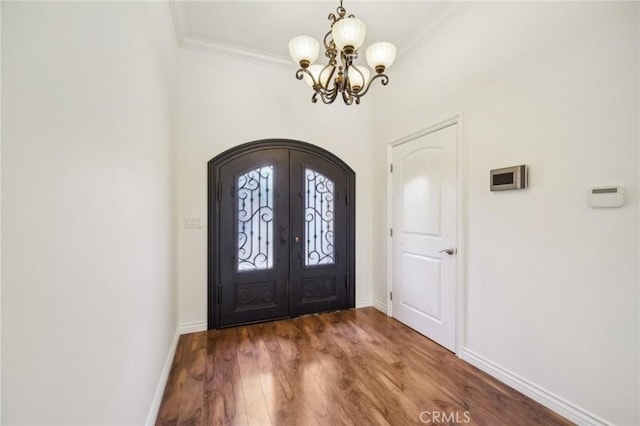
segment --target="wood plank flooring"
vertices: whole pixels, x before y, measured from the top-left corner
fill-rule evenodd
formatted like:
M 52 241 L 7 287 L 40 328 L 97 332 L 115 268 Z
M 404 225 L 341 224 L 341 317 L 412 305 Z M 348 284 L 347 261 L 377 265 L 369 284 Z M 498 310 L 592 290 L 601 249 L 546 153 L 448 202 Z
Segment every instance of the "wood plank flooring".
M 456 357 L 450 352 L 397 321 L 372 308 L 363 308 L 240 327 L 181 335 L 156 425 L 399 425 L 412 424 L 545 425 L 566 425 L 570 422 Z

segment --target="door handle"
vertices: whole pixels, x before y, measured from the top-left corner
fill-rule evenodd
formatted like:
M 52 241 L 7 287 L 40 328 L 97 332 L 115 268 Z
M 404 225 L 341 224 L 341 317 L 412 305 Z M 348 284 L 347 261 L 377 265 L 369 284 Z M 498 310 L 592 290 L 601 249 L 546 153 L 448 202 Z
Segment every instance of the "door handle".
M 445 252 L 446 253 L 449 255 L 452 255 L 457 252 L 457 249 L 455 249 L 451 247 L 444 249 L 438 252 L 439 253 Z
M 300 240 L 300 237 L 298 236 L 294 236 L 293 240 L 295 241 L 293 242 L 297 244 Z

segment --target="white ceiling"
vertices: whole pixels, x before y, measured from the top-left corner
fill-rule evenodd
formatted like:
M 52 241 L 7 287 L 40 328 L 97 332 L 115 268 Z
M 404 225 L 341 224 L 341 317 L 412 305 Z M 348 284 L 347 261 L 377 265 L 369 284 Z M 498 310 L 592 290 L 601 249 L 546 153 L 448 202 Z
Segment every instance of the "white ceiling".
M 335 13 L 340 1 L 173 1 L 172 8 L 177 33 L 183 45 L 193 45 L 195 40 L 200 48 L 207 46 L 228 51 L 238 49 L 280 62 L 290 61 L 288 54 L 288 43 L 291 38 L 303 34 L 310 35 L 321 41 L 330 27 L 329 13 Z M 405 1 L 367 1 L 345 0 L 343 5 L 349 14 L 353 14 L 364 21 L 367 26 L 367 36 L 365 46 L 377 41 L 388 41 L 397 45 L 399 58 L 425 36 L 426 32 L 432 31 L 456 14 L 465 2 Z

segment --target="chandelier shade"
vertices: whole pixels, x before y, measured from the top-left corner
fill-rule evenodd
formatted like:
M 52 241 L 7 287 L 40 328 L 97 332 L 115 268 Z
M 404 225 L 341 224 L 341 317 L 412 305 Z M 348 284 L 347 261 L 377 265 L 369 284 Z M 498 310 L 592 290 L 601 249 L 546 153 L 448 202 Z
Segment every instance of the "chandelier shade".
M 332 32 L 332 36 L 336 46 L 340 50 L 345 50 L 345 47 L 350 47 L 354 50 L 359 49 L 363 44 L 366 34 L 366 27 L 364 22 L 354 17 L 349 17 L 338 21 L 333 25 Z
M 305 67 L 312 63 L 317 59 L 319 52 L 319 42 L 314 38 L 309 36 L 304 35 L 293 38 L 289 43 L 289 51 L 292 58 L 296 63 L 298 63 L 303 67 Z
M 366 49 L 366 58 L 369 66 L 377 71 L 382 67 L 382 72 L 394 62 L 396 54 L 396 49 L 393 44 L 386 42 L 379 42 L 373 44 Z
M 319 97 L 325 104 L 333 103 L 340 95 L 346 105 L 359 104 L 361 97 L 367 93 L 373 81 L 380 80 L 382 85 L 388 85 L 389 77 L 383 72 L 395 61 L 396 49 L 393 44 L 386 42 L 373 43 L 366 51 L 367 62 L 376 73 L 372 75 L 368 68 L 354 63 L 359 57 L 359 50 L 363 45 L 366 34 L 366 26 L 364 22 L 352 15 L 348 15 L 340 0 L 340 5 L 336 10 L 337 14 L 331 13 L 328 18 L 331 22 L 331 27 L 322 40 L 324 55 L 327 59 L 326 64 L 314 64 L 319 55 L 320 45 L 315 38 L 304 35 L 293 38 L 289 43 L 289 51 L 292 58 L 300 67 L 296 73 L 296 78 L 303 81 L 313 89 L 312 102 L 316 103 Z
M 350 69 L 349 79 L 352 90 L 358 91 L 363 87 L 365 87 L 369 80 L 370 75 L 370 71 L 366 67 L 358 66 L 353 66 L 351 71 Z
M 313 64 L 308 67 L 308 71 L 312 74 L 310 76 L 306 74 L 304 76 L 304 80 L 308 85 L 310 87 L 314 88 L 314 82 L 322 86 L 326 86 L 329 79 L 329 74 L 325 68 L 325 67 L 319 64 Z

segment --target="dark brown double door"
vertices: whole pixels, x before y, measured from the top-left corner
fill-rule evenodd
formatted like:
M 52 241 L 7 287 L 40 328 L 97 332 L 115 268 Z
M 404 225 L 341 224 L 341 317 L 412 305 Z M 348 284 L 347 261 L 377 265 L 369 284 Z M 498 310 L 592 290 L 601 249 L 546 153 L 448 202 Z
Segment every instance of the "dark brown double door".
M 347 166 L 334 156 L 314 146 L 294 141 L 262 141 L 245 145 L 218 156 L 210 162 L 209 329 L 353 307 L 355 292 L 353 266 L 354 262 L 353 197 L 354 174 Z

